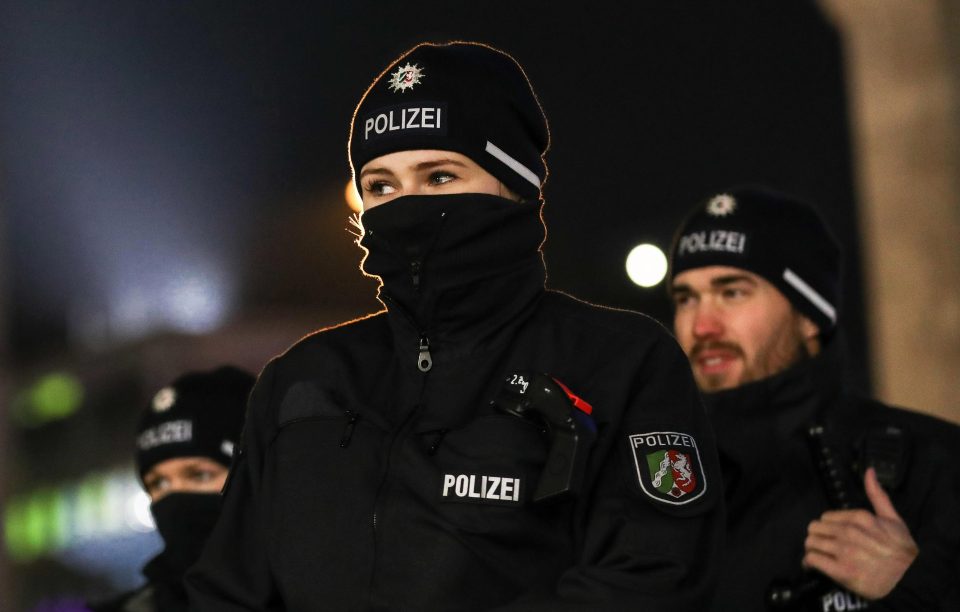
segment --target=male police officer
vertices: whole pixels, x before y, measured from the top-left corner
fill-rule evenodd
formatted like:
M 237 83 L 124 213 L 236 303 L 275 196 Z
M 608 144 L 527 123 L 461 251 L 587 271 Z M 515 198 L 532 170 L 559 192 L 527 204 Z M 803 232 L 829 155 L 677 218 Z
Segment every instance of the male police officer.
M 814 210 L 791 196 L 758 189 L 740 189 L 713 197 L 693 210 L 676 234 L 671 255 L 671 291 L 675 307 L 674 330 L 692 365 L 718 439 L 728 512 L 728 533 L 716 610 L 745 611 L 779 607 L 821 610 L 956 610 L 954 573 L 960 541 L 958 468 L 950 437 L 960 440 L 956 427 L 929 417 L 893 408 L 847 393 L 841 386 L 842 364 L 836 330 L 840 289 L 840 261 L 838 245 Z
M 224 512 L 189 583 L 197 608 L 206 612 L 245 610 L 700 610 L 709 597 L 722 523 L 720 487 L 712 438 L 689 367 L 678 345 L 659 325 L 639 314 L 598 308 L 544 288 L 540 188 L 546 176 L 547 123 L 520 64 L 501 51 L 475 43 L 421 44 L 394 62 L 374 81 L 356 110 L 350 144 L 351 160 L 363 199 L 363 271 L 379 277 L 385 311 L 309 336 L 266 366 L 253 392 L 243 450 L 225 494 Z
M 232 366 L 222 366 L 213 370 L 186 373 L 158 391 L 144 411 L 138 423 L 135 458 L 140 479 L 151 500 L 151 512 L 166 547 L 144 567 L 143 572 L 148 581 L 144 586 L 104 603 L 91 606 L 97 612 L 185 612 L 189 609 L 183 578 L 186 569 L 194 563 L 219 514 L 220 495 L 242 427 L 247 398 L 255 379 L 251 374 Z

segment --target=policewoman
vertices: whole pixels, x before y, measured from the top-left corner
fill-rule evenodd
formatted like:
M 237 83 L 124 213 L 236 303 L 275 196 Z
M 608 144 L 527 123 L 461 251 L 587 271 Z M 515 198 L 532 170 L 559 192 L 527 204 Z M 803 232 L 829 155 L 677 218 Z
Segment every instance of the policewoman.
M 235 447 L 239 443 L 247 399 L 255 380 L 252 374 L 232 366 L 222 366 L 212 370 L 185 373 L 170 384 L 157 391 L 143 412 L 137 426 L 135 461 L 141 483 L 151 500 L 151 512 L 165 548 L 142 568 L 147 583 L 132 591 L 89 607 L 96 612 L 186 612 L 189 608 L 183 577 L 188 567 L 194 563 L 219 514 L 221 489 L 225 483 Z
M 727 503 L 728 531 L 716 601 L 711 609 L 719 611 L 806 610 L 841 612 L 856 610 L 960 610 L 956 581 L 960 551 L 960 470 L 956 461 L 960 428 L 935 418 L 887 406 L 853 392 L 843 384 L 844 358 L 837 324 L 840 317 L 841 267 L 839 245 L 815 210 L 797 198 L 767 189 L 742 188 L 716 195 L 697 205 L 679 228 L 672 251 L 671 289 L 675 306 L 674 330 L 690 360 L 717 435 Z
M 380 279 L 381 312 L 309 336 L 266 365 L 253 392 L 243 449 L 226 490 L 224 513 L 190 581 L 194 606 L 205 612 L 244 610 L 700 610 L 709 596 L 722 527 L 722 495 L 713 440 L 688 365 L 679 346 L 661 326 L 643 315 L 593 306 L 545 288 L 541 188 L 546 177 L 547 122 L 524 71 L 511 56 L 481 43 L 420 44 L 392 62 L 373 82 L 354 111 L 349 156 L 364 206 L 359 244 L 364 250 L 363 271 Z

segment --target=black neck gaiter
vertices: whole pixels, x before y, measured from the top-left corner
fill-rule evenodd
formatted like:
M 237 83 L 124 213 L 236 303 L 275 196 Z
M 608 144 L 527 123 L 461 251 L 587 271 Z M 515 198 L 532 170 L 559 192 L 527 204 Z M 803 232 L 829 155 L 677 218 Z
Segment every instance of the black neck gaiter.
M 159 558 L 163 561 L 163 566 L 173 579 L 180 580 L 186 571 L 199 557 L 205 542 L 210 534 L 219 515 L 221 499 L 220 495 L 215 493 L 170 493 L 150 506 L 157 528 L 166 545 Z
M 431 333 L 433 338 L 452 340 L 477 332 L 516 316 L 543 288 L 545 273 L 540 247 L 545 238 L 545 229 L 540 216 L 540 203 L 520 203 L 493 195 L 477 194 L 455 194 L 439 196 L 405 196 L 365 212 L 362 217 L 363 234 L 359 244 L 368 252 L 362 264 L 364 272 L 381 278 L 380 297 L 390 312 L 398 312 L 419 333 Z

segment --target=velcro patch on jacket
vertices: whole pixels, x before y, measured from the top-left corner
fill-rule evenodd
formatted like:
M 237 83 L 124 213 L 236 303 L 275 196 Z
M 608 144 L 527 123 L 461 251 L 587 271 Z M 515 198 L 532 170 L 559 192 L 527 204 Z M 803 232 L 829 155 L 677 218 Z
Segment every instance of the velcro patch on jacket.
M 491 475 L 444 473 L 441 477 L 440 501 L 451 502 L 516 506 L 521 505 L 523 491 L 522 480 L 518 477 Z
M 695 438 L 687 433 L 666 431 L 656 431 L 643 433 L 633 434 L 628 437 L 635 464 L 638 481 L 642 491 L 656 501 L 675 506 L 685 505 L 699 498 L 705 493 L 707 484 Z

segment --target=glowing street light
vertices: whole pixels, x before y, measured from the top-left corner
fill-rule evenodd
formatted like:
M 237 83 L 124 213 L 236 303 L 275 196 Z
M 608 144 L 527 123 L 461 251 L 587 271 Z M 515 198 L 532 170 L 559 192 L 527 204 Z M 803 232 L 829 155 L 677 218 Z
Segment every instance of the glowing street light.
M 626 259 L 626 271 L 631 281 L 642 287 L 648 288 L 658 285 L 666 276 L 668 265 L 666 257 L 662 250 L 653 244 L 644 243 L 637 246 L 631 250 Z

